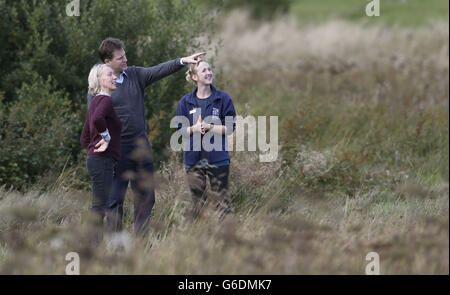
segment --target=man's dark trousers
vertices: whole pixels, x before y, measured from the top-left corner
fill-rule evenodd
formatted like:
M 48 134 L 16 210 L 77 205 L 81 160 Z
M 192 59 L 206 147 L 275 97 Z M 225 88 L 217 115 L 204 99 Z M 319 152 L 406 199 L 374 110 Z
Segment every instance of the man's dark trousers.
M 107 216 L 108 228 L 112 231 L 122 231 L 123 206 L 129 182 L 131 182 L 131 187 L 134 194 L 134 231 L 136 235 L 145 235 L 148 231 L 148 225 L 150 214 L 155 202 L 155 195 L 153 179 L 154 168 L 151 153 L 151 147 L 147 136 L 139 138 L 135 144 L 131 145 L 121 145 L 121 155 L 113 181 L 110 198 L 108 204 L 108 212 Z

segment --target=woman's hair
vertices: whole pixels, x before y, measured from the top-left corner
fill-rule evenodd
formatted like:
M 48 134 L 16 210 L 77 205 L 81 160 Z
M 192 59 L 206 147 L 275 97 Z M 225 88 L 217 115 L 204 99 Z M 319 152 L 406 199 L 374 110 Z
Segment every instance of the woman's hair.
M 89 93 L 95 96 L 96 95 L 101 91 L 100 78 L 101 75 L 105 67 L 109 67 L 109 65 L 105 64 L 95 64 L 91 69 L 88 78 L 88 85 Z
M 188 82 L 192 82 L 196 87 L 197 83 L 192 79 L 192 75 L 197 74 L 197 68 L 200 64 L 202 62 L 208 62 L 205 60 L 200 60 L 198 63 L 194 64 L 190 64 L 188 68 L 188 71 L 186 71 L 186 79 Z

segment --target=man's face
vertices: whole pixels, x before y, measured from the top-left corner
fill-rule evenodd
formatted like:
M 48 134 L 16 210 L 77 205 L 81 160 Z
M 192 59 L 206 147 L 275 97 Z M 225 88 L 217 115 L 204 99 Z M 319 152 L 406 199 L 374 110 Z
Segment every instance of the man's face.
M 106 58 L 105 63 L 111 66 L 115 73 L 121 73 L 121 72 L 126 70 L 127 68 L 127 59 L 125 53 L 126 52 L 122 49 L 120 50 L 114 50 L 112 59 L 107 59 Z

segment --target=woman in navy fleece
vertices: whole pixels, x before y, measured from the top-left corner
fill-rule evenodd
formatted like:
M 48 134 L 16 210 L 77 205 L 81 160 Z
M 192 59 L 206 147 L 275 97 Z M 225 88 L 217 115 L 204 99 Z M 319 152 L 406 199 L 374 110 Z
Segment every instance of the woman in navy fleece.
M 92 186 L 93 198 L 91 210 L 96 225 L 103 226 L 103 220 L 105 216 L 107 203 L 113 178 L 113 175 L 116 163 L 120 158 L 120 139 L 122 124 L 113 107 L 111 96 L 112 92 L 116 89 L 116 78 L 111 67 L 105 64 L 97 64 L 91 69 L 88 80 L 89 84 L 89 91 L 94 97 L 88 109 L 86 119 L 80 140 L 82 146 L 88 150 L 86 163 L 88 172 L 92 182 Z
M 189 119 L 190 125 L 183 133 L 189 136 L 190 149 L 184 152 L 184 160 L 189 186 L 192 193 L 194 204 L 194 217 L 197 217 L 207 202 L 206 183 L 208 176 L 212 192 L 211 197 L 218 201 L 217 208 L 222 211 L 221 218 L 232 211 L 231 203 L 228 197 L 228 183 L 230 168 L 230 159 L 226 147 L 226 136 L 234 131 L 234 124 L 226 126 L 225 117 L 234 121 L 236 114 L 233 103 L 229 95 L 225 92 L 216 89 L 212 84 L 214 75 L 208 62 L 201 60 L 196 64 L 191 64 L 186 74 L 186 80 L 194 83 L 196 87 L 193 92 L 187 94 L 180 100 L 177 110 L 177 116 L 183 116 Z M 221 139 L 221 145 L 212 149 L 204 147 L 203 138 L 206 133 L 212 133 L 209 143 L 214 144 L 214 137 Z M 201 147 L 199 151 L 195 146 Z

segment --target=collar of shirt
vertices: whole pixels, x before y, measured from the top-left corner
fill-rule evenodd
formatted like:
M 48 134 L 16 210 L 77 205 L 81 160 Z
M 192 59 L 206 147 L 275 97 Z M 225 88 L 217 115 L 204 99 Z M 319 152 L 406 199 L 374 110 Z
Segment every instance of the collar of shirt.
M 124 70 L 120 75 L 120 76 L 117 80 L 116 78 L 116 83 L 121 83 L 119 84 L 123 83 L 124 76 L 127 76 L 126 72 Z
M 98 95 L 101 95 L 112 96 L 106 92 L 102 90 L 102 91 L 99 92 Z

